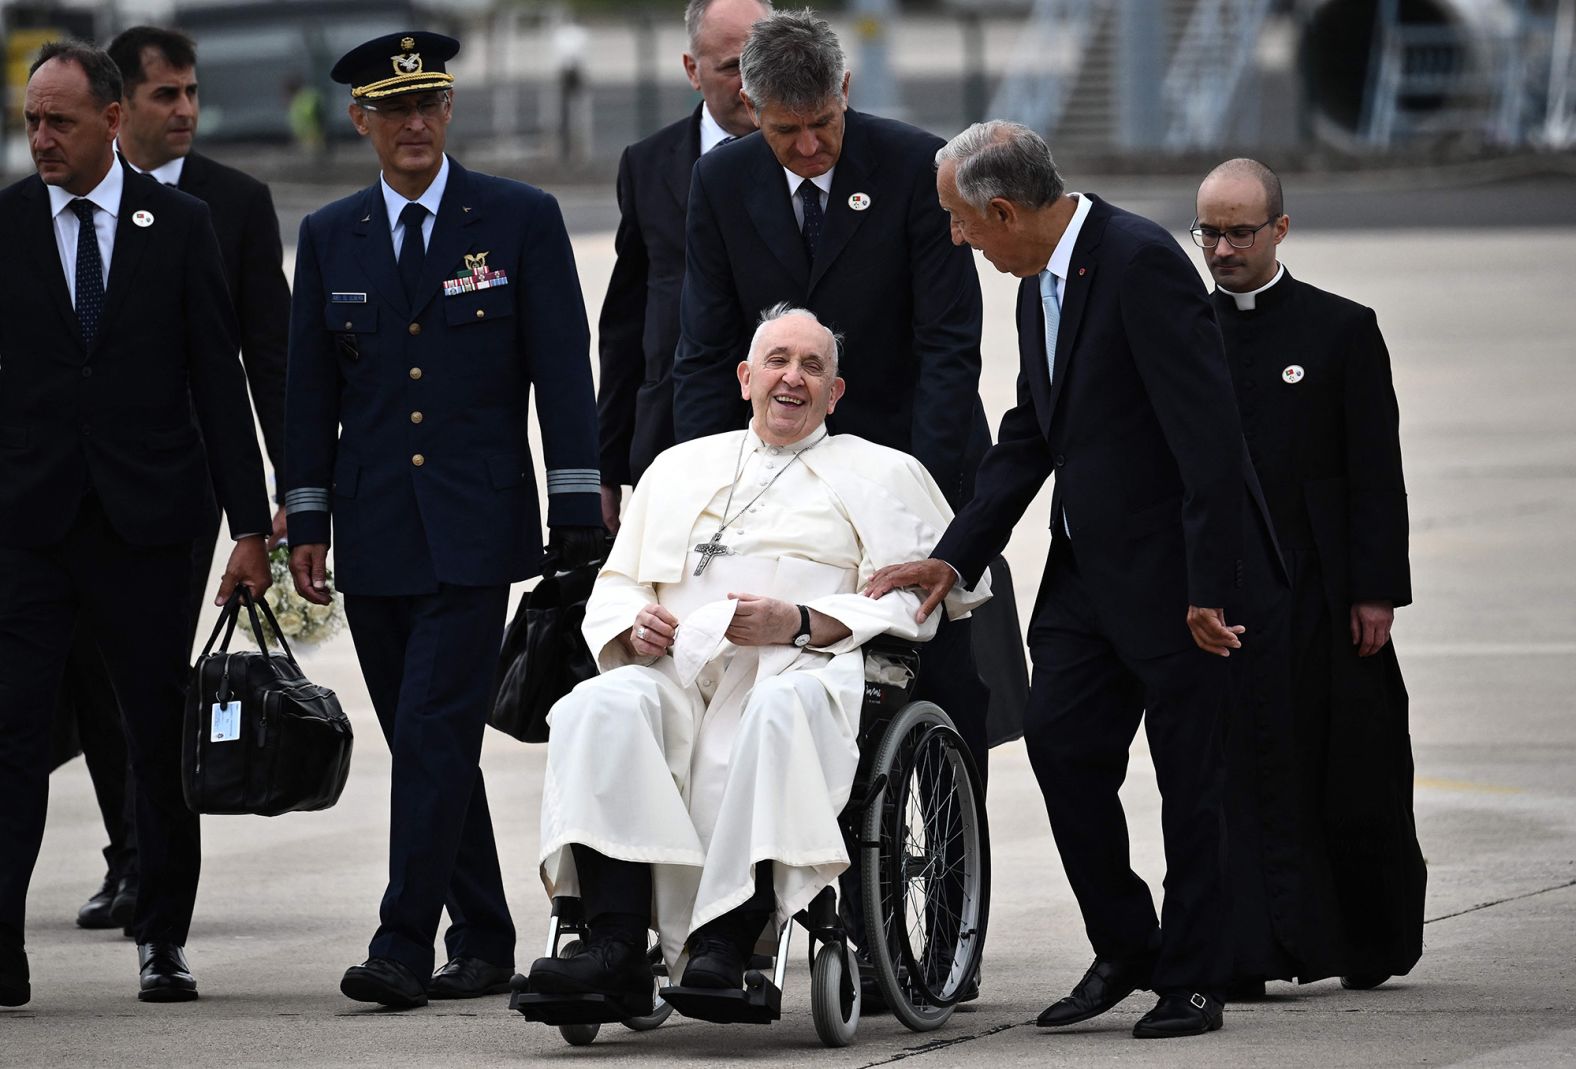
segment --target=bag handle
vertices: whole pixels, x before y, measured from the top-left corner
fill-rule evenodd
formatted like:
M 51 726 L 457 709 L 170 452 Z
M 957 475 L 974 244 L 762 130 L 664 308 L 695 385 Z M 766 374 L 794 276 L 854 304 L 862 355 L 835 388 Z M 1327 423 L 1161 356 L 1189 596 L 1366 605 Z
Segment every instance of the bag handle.
M 272 629 L 287 660 L 293 665 L 299 666 L 266 600 L 253 598 L 249 588 L 243 584 L 238 584 L 225 604 L 199 659 L 210 654 L 222 628 L 224 628 L 224 636 L 219 648 L 221 653 L 227 652 L 237 623 L 240 610 L 244 606 L 252 622 L 252 632 L 262 652 L 271 656 L 266 634 L 258 615 L 259 608 Z

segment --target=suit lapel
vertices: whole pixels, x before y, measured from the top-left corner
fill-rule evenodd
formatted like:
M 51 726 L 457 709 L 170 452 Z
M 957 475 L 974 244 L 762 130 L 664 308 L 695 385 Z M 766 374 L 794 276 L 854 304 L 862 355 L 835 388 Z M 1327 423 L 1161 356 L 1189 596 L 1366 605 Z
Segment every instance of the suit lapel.
M 207 185 L 206 160 L 197 153 L 193 152 L 186 157 L 177 186 L 181 191 L 205 200 L 200 191 Z
M 423 265 L 420 282 L 411 309 L 411 317 L 415 319 L 440 292 L 442 282 L 454 272 L 467 252 L 471 251 L 473 231 L 469 229 L 482 219 L 482 211 L 468 201 L 468 173 L 451 158 L 449 175 Z
M 1054 366 L 1047 411 L 1053 413 L 1066 380 L 1071 358 L 1092 283 L 1098 268 L 1097 250 L 1110 212 L 1097 198 L 1091 198 L 1092 205 L 1075 242 L 1061 305 L 1061 316 L 1058 328 Z M 1043 338 L 1043 309 L 1041 319 Z
M 34 175 L 27 187 L 27 198 L 31 206 L 23 214 L 23 233 L 24 247 L 30 250 L 29 258 L 32 262 L 46 265 L 42 272 L 42 283 L 71 335 L 81 346 L 81 330 L 71 300 L 64 270 L 55 236 L 51 205 L 46 185 Z
M 685 128 L 685 134 L 674 143 L 666 166 L 663 170 L 664 178 L 677 206 L 681 220 L 687 209 L 691 178 L 694 166 L 700 154 L 700 137 L 699 133 L 702 105 L 698 105 Z
M 135 214 L 146 207 L 152 194 L 158 190 L 158 182 L 122 164 L 124 180 L 123 191 L 116 227 L 114 247 L 109 268 L 104 310 L 95 339 L 95 349 L 114 327 L 118 311 L 136 282 L 141 263 L 159 225 L 156 212 L 151 225 L 138 227 L 133 221 Z
M 807 294 L 810 272 L 810 265 L 788 193 L 784 171 L 764 139 L 760 138 L 751 146 L 754 157 L 750 165 L 751 173 L 744 194 L 746 212 L 769 250 L 792 276 L 798 292 Z
M 355 256 L 373 290 L 392 308 L 402 316 L 406 316 L 408 305 L 398 273 L 386 209 L 379 182 L 363 191 L 357 214 L 350 231 L 357 240 L 353 243 Z
M 844 142 L 833 176 L 833 184 L 827 201 L 825 226 L 810 277 L 810 290 L 814 289 L 868 215 L 869 211 L 854 211 L 847 202 L 853 193 L 868 192 L 880 163 L 869 152 L 862 115 L 850 110 L 845 113 L 845 129 Z

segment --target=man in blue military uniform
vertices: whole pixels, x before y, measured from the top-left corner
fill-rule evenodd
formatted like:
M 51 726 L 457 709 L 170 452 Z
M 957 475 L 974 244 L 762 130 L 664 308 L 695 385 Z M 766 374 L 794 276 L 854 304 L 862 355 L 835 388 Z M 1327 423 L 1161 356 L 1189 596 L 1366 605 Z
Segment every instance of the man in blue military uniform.
M 504 991 L 513 970 L 514 932 L 505 900 L 479 761 L 488 694 L 504 624 L 509 584 L 538 575 L 542 565 L 541 523 L 526 431 L 530 387 L 542 390 L 539 418 L 547 461 L 548 517 L 556 559 L 565 567 L 587 562 L 601 546 L 596 424 L 587 322 L 570 244 L 556 201 L 532 186 L 467 171 L 442 151 L 452 111 L 452 76 L 444 70 L 459 42 L 433 33 L 409 32 L 375 39 L 347 53 L 330 74 L 351 88 L 350 118 L 377 151 L 381 180 L 306 217 L 300 231 L 293 298 L 287 393 L 285 502 L 293 542 L 291 569 L 298 591 L 320 605 L 330 599 L 325 569 L 332 515 L 337 577 L 363 673 L 392 755 L 390 875 L 368 961 L 347 971 L 340 988 L 351 999 L 397 1007 Z M 448 909 L 447 964 L 432 974 L 438 917 Z

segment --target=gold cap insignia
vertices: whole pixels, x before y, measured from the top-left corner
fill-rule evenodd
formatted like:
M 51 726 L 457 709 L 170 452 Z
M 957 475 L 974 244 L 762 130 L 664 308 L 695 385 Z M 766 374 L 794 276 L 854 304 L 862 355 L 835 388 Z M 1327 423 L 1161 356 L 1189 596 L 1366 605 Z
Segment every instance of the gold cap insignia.
M 422 73 L 423 69 L 422 61 L 419 53 L 410 53 L 391 57 L 393 64 L 393 70 L 396 75 L 409 75 Z
M 415 47 L 415 42 L 414 38 L 410 36 L 406 36 L 401 39 L 400 45 L 401 49 L 407 52 L 412 51 Z

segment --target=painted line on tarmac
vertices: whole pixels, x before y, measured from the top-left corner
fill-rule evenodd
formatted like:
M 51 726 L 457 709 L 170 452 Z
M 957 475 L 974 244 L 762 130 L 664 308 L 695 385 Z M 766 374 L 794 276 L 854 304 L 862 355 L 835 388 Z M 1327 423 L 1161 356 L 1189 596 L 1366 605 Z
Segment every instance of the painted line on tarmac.
M 1032 1020 L 999 1025 L 979 1032 L 924 1044 L 917 1047 L 907 1048 L 889 1057 L 863 1065 L 858 1069 L 872 1069 L 877 1066 L 888 1065 L 902 1060 L 935 1052 L 960 1044 L 987 1037 L 1016 1028 L 1031 1025 L 1036 1022 Z
M 1397 647 L 1397 654 L 1403 657 L 1499 657 L 1522 656 L 1576 656 L 1576 642 L 1529 642 L 1525 643 L 1424 643 Z
M 1509 903 L 1569 888 L 1576 887 L 1576 880 L 1571 880 L 1557 885 L 1475 905 L 1458 911 L 1425 920 L 1424 925 L 1458 917 L 1495 906 Z
M 1423 788 L 1481 793 L 1504 794 L 1519 794 L 1524 793 L 1522 789 L 1514 787 L 1476 783 L 1467 781 L 1430 777 L 1414 777 L 1414 786 Z

